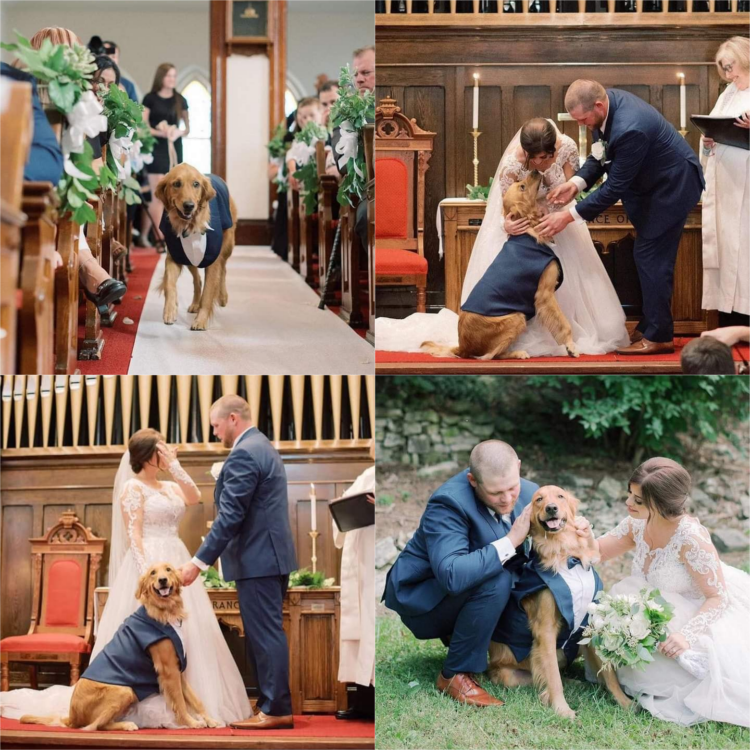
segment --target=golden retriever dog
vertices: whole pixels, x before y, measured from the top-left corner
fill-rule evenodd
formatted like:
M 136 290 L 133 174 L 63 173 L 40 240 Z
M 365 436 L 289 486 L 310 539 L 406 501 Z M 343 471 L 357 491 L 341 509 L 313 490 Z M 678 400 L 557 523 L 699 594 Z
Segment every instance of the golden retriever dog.
M 576 714 L 567 704 L 563 690 L 560 668 L 566 665 L 566 655 L 555 646 L 564 621 L 550 588 L 543 588 L 522 599 L 520 604 L 527 616 L 532 638 L 531 654 L 519 663 L 510 647 L 506 643 L 491 642 L 489 651 L 490 657 L 489 676 L 494 684 L 500 683 L 507 687 L 533 684 L 540 692 L 540 698 L 544 704 L 551 706 L 559 716 L 574 719 Z M 567 563 L 569 557 L 578 557 L 585 571 L 598 560 L 598 553 L 592 537 L 583 538 L 577 534 L 574 523 L 579 502 L 572 494 L 556 486 L 544 486 L 537 490 L 532 499 L 530 534 L 533 546 L 544 569 L 558 573 Z M 629 708 L 632 702 L 622 690 L 613 669 L 601 670 L 602 664 L 592 647 L 586 645 L 578 647 L 578 655 L 583 654 L 587 662 L 621 707 Z
M 514 350 L 510 347 L 526 329 L 526 317 L 524 313 L 517 312 L 497 317 L 490 317 L 473 312 L 461 310 L 458 323 L 459 345 L 455 347 L 444 346 L 431 341 L 422 342 L 421 349 L 435 356 L 448 356 L 488 360 L 497 359 L 528 359 L 530 355 L 525 350 Z M 550 262 L 542 273 L 533 300 L 534 314 L 550 332 L 558 344 L 564 345 L 569 356 L 578 358 L 579 354 L 572 338 L 571 326 L 561 310 L 554 294 L 561 279 L 561 271 L 558 262 Z M 511 219 L 528 218 L 531 227 L 526 232 L 540 244 L 549 245 L 550 238 L 540 236 L 534 228 L 544 217 L 537 204 L 538 191 L 542 180 L 542 174 L 533 170 L 526 179 L 514 183 L 507 191 L 503 200 L 504 216 Z
M 41 717 L 25 715 L 20 718 L 20 723 L 64 726 L 92 731 L 133 731 L 139 728 L 134 722 L 118 721 L 138 699 L 133 688 L 86 679 L 85 673 L 75 685 L 67 717 Z M 200 700 L 194 693 L 180 669 L 179 657 L 169 637 L 153 642 L 147 649 L 157 676 L 160 691 L 165 697 L 179 724 L 191 728 L 215 727 L 220 725 L 207 714 Z M 144 606 L 148 616 L 160 623 L 167 624 L 185 618 L 181 596 L 181 580 L 176 567 L 168 563 L 159 563 L 150 567 L 140 578 L 136 596 Z
M 237 218 L 236 204 L 226 190 L 232 222 L 232 227 L 223 230 L 220 251 L 216 260 L 205 267 L 205 282 L 201 291 L 201 280 L 198 267 L 190 263 L 177 263 L 173 257 L 169 237 L 167 241 L 168 251 L 165 272 L 161 287 L 165 300 L 162 322 L 171 326 L 176 321 L 178 308 L 176 284 L 183 265 L 187 265 L 193 279 L 193 300 L 187 312 L 197 313 L 190 330 L 206 330 L 216 304 L 224 308 L 229 301 L 226 286 L 226 264 L 234 249 Z M 199 237 L 206 234 L 211 216 L 210 202 L 216 198 L 217 193 L 210 177 L 202 174 L 189 164 L 183 163 L 173 168 L 157 185 L 155 196 L 163 203 L 165 213 L 176 242 L 181 238 Z M 211 226 L 208 232 L 221 233 L 221 226 Z

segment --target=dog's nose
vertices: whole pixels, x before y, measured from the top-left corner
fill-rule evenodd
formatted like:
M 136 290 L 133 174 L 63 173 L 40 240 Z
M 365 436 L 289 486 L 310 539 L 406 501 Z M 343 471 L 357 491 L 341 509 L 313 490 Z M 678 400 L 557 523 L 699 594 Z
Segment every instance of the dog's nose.
M 195 203 L 193 202 L 184 202 L 183 205 L 183 209 L 185 213 L 190 213 L 195 207 Z
M 546 506 L 545 510 L 548 515 L 556 515 L 558 511 L 558 506 L 554 504 L 550 504 Z
M 159 578 L 159 585 L 162 587 L 166 587 L 168 584 L 168 580 L 166 577 L 163 577 Z

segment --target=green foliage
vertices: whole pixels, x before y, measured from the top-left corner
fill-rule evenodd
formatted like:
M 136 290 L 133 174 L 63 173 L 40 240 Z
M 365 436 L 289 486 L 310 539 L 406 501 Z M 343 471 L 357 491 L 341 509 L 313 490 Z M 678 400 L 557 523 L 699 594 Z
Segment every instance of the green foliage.
M 329 119 L 332 128 L 340 128 L 341 132 L 353 131 L 357 133 L 357 146 L 356 153 L 348 159 L 345 165 L 345 172 L 337 196 L 340 205 L 354 205 L 353 195 L 360 201 L 366 197 L 367 173 L 363 140 L 363 130 L 366 124 L 374 122 L 375 116 L 375 98 L 372 91 L 359 91 L 355 86 L 353 73 L 346 64 L 341 70 L 339 78 L 339 97 L 332 107 Z M 339 154 L 334 154 L 337 166 L 339 163 Z
M 306 216 L 314 213 L 317 206 L 317 197 L 319 186 L 319 182 L 317 170 L 317 160 L 312 156 L 307 162 L 295 171 L 293 176 L 301 183 L 300 194 L 305 206 Z M 318 141 L 325 141 L 327 134 L 325 128 L 310 120 L 295 136 L 295 141 L 299 141 L 313 147 Z
M 203 580 L 203 584 L 205 588 L 222 589 L 235 589 L 236 585 L 234 581 L 229 582 L 220 577 L 218 572 L 214 567 L 210 567 L 205 571 L 201 571 L 200 575 Z
M 324 572 L 320 571 L 313 572 L 306 568 L 290 572 L 289 581 L 289 587 L 300 587 L 304 586 L 313 589 L 323 588 L 326 582 Z
M 475 186 L 468 184 L 466 185 L 467 191 L 467 198 L 470 200 L 482 200 L 487 201 L 494 177 L 490 177 L 488 185 L 484 186 L 481 185 Z
M 576 197 L 576 203 L 580 202 L 601 187 L 603 183 L 603 177 L 596 181 L 590 188 L 579 193 Z
M 393 495 L 385 493 L 378 493 L 376 500 L 377 505 L 386 506 L 393 505 L 394 501 Z
M 139 140 L 141 143 L 141 154 L 148 154 L 152 153 L 157 141 L 156 137 L 151 134 L 149 125 L 142 118 L 136 129 L 137 135 L 133 140 Z
M 282 158 L 286 155 L 287 145 L 284 140 L 287 130 L 285 121 L 281 121 L 276 127 L 272 138 L 266 146 L 270 156 L 276 158 Z
M 60 200 L 59 212 L 63 216 L 70 212 L 72 220 L 81 225 L 96 220 L 96 214 L 87 201 L 96 197 L 95 192 L 99 186 L 99 180 L 92 166 L 93 156 L 93 149 L 89 143 L 85 141 L 83 153 L 70 153 L 70 158 L 74 166 L 83 173 L 89 176 L 89 178 L 75 177 L 64 172 L 57 189 Z

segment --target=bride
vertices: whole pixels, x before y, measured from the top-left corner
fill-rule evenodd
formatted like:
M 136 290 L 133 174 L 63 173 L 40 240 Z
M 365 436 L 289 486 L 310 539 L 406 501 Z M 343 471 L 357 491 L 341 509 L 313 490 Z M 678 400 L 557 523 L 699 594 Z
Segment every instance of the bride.
M 161 434 L 151 429 L 143 429 L 133 434 L 115 479 L 109 569 L 109 596 L 98 626 L 91 662 L 113 636 L 122 622 L 140 606 L 135 596 L 139 577 L 155 562 L 169 562 L 178 567 L 192 558 L 180 537 L 178 527 L 187 506 L 200 502 L 200 491 L 178 461 L 175 449 L 168 447 Z M 185 586 L 181 591 L 187 616 L 181 631 L 187 657 L 186 678 L 206 708 L 207 713 L 223 725 L 246 718 L 251 712 L 242 678 L 225 641 L 205 588 L 201 585 Z M 24 689 L 0 693 L 1 714 L 9 718 L 18 718 L 26 712 L 41 715 L 67 715 L 73 688 L 69 686 L 54 686 L 43 691 Z M 124 718 L 142 727 L 177 728 L 174 715 L 160 693 L 135 704 Z M 167 470 L 175 481 L 158 481 L 158 470 Z
M 747 625 L 750 620 L 750 575 L 721 562 L 707 530 L 697 519 L 684 513 L 692 482 L 688 472 L 674 461 L 664 458 L 653 458 L 640 465 L 631 476 L 626 504 L 629 515 L 615 528 L 597 540 L 602 562 L 634 549 L 631 575 L 616 583 L 609 592 L 613 595 L 636 594 L 645 586 L 657 588 L 674 609 L 667 639 L 659 645 L 653 661 L 642 671 L 624 666 L 616 671 L 624 690 L 653 715 L 664 720 L 684 725 L 712 720 L 750 727 L 750 646 L 746 637 Z
M 525 179 L 533 169 L 543 173 L 543 181 L 539 191 L 540 209 L 545 212 L 568 210 L 569 206 L 552 206 L 545 198 L 551 189 L 567 181 L 580 168 L 576 142 L 560 132 L 550 120 L 535 118 L 525 123 L 508 146 L 497 169 L 488 198 L 486 213 L 472 251 L 462 289 L 462 305 L 510 236 L 522 234 L 529 228 L 528 220 L 506 221 L 503 214 L 503 196 L 513 182 Z M 572 326 L 573 339 L 579 351 L 585 354 L 602 354 L 629 343 L 624 313 L 610 280 L 598 256 L 585 223 L 571 223 L 554 238 L 554 250 L 562 265 L 564 281 L 556 293 L 557 301 Z M 376 318 L 376 345 L 379 350 L 419 351 L 421 343 L 427 340 L 453 346 L 458 344 L 458 315 L 446 307 L 437 314 L 416 313 L 402 320 Z M 566 356 L 565 347 L 557 344 L 549 331 L 534 317 L 513 348 L 527 350 L 531 356 Z

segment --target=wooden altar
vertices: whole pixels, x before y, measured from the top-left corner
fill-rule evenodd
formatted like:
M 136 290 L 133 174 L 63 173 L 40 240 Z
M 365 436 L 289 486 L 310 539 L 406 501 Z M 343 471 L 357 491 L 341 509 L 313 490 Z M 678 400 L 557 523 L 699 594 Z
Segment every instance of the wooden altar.
M 642 300 L 640 286 L 632 254 L 635 231 L 624 210 L 619 202 L 588 223 L 593 242 L 618 295 L 628 318 L 629 329 L 633 328 L 640 317 Z M 717 327 L 719 318 L 715 311 L 701 310 L 702 288 L 702 270 L 701 203 L 690 212 L 680 244 L 677 257 L 672 305 L 676 335 L 696 334 Z M 472 249 L 486 210 L 486 202 L 454 198 L 440 201 L 441 241 L 444 252 L 445 270 L 446 307 L 458 313 L 460 306 L 461 290 Z
M 340 609 L 340 586 L 319 589 L 309 589 L 305 587 L 289 588 L 283 604 L 283 623 L 289 646 L 290 678 L 293 711 L 295 715 L 306 713 L 333 713 L 347 708 L 346 684 L 338 682 Z M 236 589 L 207 589 L 217 619 L 244 638 L 244 631 Z M 107 600 L 109 590 L 106 586 L 95 589 L 95 616 L 98 623 Z

